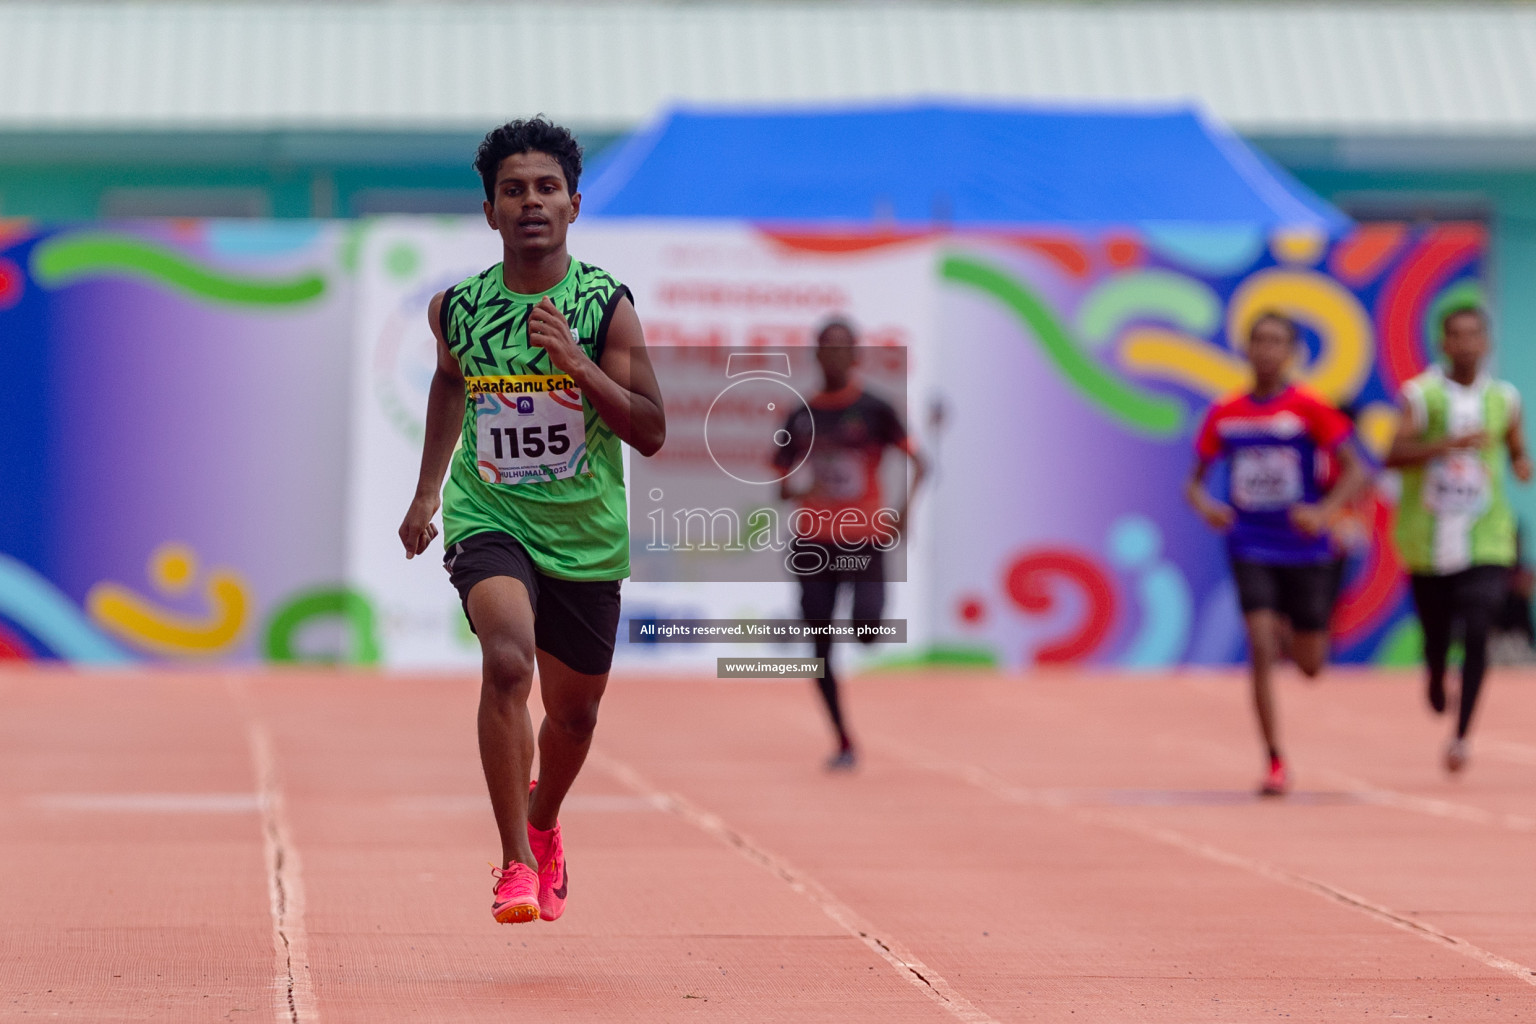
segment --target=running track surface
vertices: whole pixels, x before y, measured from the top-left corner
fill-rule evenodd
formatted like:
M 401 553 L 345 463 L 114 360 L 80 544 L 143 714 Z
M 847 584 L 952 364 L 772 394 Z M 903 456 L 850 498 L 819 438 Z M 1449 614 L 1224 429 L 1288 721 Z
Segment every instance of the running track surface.
M 562 921 L 498 927 L 488 915 L 494 834 L 475 756 L 473 679 L 333 673 L 92 675 L 11 669 L 0 674 L 0 1020 L 282 1022 L 509 1021 L 1188 1021 L 1346 1020 L 1531 1021 L 1536 1011 L 1536 677 L 1499 669 L 1489 681 L 1469 773 L 1451 782 L 1437 763 L 1447 723 L 1429 715 L 1412 676 L 1335 671 L 1316 687 L 1287 676 L 1278 695 L 1299 791 L 1289 800 L 1261 802 L 1248 795 L 1262 765 L 1240 675 L 865 676 L 849 686 L 850 715 L 867 755 L 854 775 L 825 775 L 826 732 L 808 684 L 616 677 L 593 756 L 564 813 L 572 898 Z

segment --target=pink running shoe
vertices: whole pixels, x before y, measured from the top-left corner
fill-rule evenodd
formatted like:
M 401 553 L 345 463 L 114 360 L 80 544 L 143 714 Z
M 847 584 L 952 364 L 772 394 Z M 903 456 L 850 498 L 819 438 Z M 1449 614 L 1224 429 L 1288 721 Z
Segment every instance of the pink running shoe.
M 556 920 L 563 914 L 568 888 L 568 873 L 566 867 L 559 821 L 548 831 L 537 829 L 529 823 L 527 830 L 530 847 L 539 866 L 538 875 L 538 900 L 541 919 L 548 921 Z M 530 795 L 536 785 L 535 781 L 530 787 Z
M 493 876 L 497 879 L 493 904 L 493 915 L 500 924 L 523 923 L 538 920 L 540 915 L 538 901 L 539 875 L 525 864 L 513 861 L 504 869 L 492 868 Z
M 538 876 L 538 901 L 540 918 L 549 921 L 557 920 L 563 913 L 568 889 L 568 873 L 566 867 L 559 822 L 549 831 L 538 830 L 529 824 L 527 832 L 531 849 L 539 865 Z

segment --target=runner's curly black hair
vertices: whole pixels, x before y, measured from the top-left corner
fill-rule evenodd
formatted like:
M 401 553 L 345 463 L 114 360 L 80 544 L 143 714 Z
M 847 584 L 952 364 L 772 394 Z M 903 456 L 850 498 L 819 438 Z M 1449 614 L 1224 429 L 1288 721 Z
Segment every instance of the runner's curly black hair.
M 552 122 L 542 115 L 510 121 L 490 131 L 478 147 L 473 166 L 482 179 L 487 200 L 492 202 L 497 170 L 505 157 L 526 152 L 539 152 L 552 156 L 560 166 L 565 177 L 568 193 L 576 194 L 582 169 L 582 148 L 569 130 Z

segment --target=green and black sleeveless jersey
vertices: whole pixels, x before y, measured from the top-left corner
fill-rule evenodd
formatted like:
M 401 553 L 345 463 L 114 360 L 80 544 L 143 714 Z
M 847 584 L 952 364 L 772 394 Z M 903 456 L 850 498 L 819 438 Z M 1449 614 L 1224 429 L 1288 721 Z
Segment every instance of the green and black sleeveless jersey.
M 561 479 L 530 478 L 514 484 L 488 481 L 477 454 L 477 415 L 485 413 L 474 389 L 474 379 L 560 374 L 544 349 L 528 345 L 527 327 L 530 310 L 547 296 L 560 309 L 589 357 L 600 363 L 614 310 L 629 290 L 602 269 L 573 260 L 563 280 L 543 294 L 517 294 L 506 288 L 500 263 L 446 291 L 438 319 L 443 336 L 466 378 L 466 406 L 461 443 L 452 461 L 443 501 L 445 547 L 486 530 L 508 533 L 522 543 L 540 571 L 557 578 L 572 580 L 616 580 L 629 575 L 629 547 L 621 443 L 586 400 L 581 402 L 585 433 L 574 452 L 571 476 Z

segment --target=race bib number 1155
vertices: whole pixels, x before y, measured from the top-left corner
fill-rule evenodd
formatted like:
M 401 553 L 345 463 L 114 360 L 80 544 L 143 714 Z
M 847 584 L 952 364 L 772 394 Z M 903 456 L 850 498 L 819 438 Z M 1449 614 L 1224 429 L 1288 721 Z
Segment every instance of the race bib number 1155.
M 590 472 L 586 455 L 584 419 L 580 392 L 571 377 L 564 375 L 499 376 L 467 378 L 467 394 L 473 402 L 476 425 L 476 459 L 481 478 L 487 482 L 511 485 L 548 482 Z

